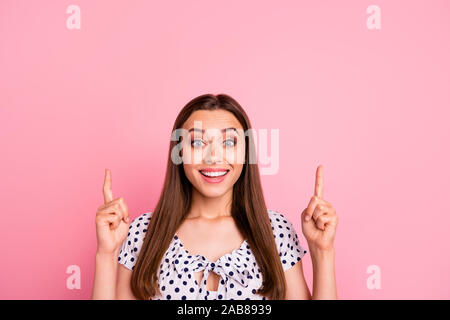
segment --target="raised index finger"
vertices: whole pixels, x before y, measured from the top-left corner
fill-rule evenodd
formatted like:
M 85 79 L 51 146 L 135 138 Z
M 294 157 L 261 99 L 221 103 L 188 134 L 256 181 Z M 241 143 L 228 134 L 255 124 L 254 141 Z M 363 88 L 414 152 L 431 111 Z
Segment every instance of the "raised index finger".
M 103 190 L 104 200 L 104 204 L 106 204 L 112 201 L 113 200 L 112 185 L 111 173 L 109 169 L 106 169 L 105 172 L 105 176 Z
M 323 190 L 324 186 L 323 179 L 323 166 L 321 165 L 320 164 L 317 168 L 316 172 L 315 187 L 315 191 L 314 195 L 320 198 L 323 198 Z

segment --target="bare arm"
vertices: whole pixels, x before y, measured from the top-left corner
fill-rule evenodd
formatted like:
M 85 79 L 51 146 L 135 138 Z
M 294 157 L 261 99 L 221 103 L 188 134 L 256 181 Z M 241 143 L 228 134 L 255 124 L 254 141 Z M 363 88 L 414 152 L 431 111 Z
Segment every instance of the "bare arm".
M 95 268 L 93 289 L 92 296 L 91 300 L 112 300 L 116 299 L 116 291 L 117 269 L 117 263 L 118 252 L 116 251 L 112 254 L 108 254 L 96 253 L 95 260 Z
M 112 182 L 110 170 L 106 169 L 103 189 L 104 205 L 100 206 L 97 210 L 95 221 L 96 222 L 97 244 L 97 250 L 95 258 L 95 269 L 92 295 L 91 299 L 96 300 L 115 300 L 117 297 L 116 285 L 119 254 L 131 226 L 129 213 L 127 205 L 122 197 L 118 198 L 114 200 L 112 190 Z
M 310 248 L 313 266 L 313 294 L 312 296 L 305 280 L 303 272 L 302 261 L 300 261 L 292 267 L 285 271 L 286 283 L 287 283 L 286 296 L 286 300 L 329 300 L 338 299 L 337 294 L 334 260 L 334 249 L 325 251 L 318 250 Z
M 131 283 L 132 271 L 121 264 L 118 264 L 118 278 L 116 292 L 116 299 L 119 300 L 137 300 L 132 291 L 130 283 Z
M 304 277 L 302 264 L 302 260 L 301 260 L 290 268 L 285 271 L 285 276 L 287 285 L 286 292 L 286 300 L 311 300 L 311 294 L 308 288 Z
M 313 267 L 313 293 L 312 300 L 329 300 L 338 299 L 337 294 L 335 271 L 335 253 L 334 248 L 329 250 L 313 250 L 310 249 Z
M 302 230 L 308 244 L 312 260 L 313 270 L 313 292 L 312 299 L 316 300 L 323 299 L 327 300 L 338 299 L 337 294 L 335 270 L 335 252 L 333 244 L 338 223 L 338 217 L 335 209 L 330 202 L 323 199 L 323 166 L 319 165 L 316 172 L 315 192 L 307 207 L 302 213 Z

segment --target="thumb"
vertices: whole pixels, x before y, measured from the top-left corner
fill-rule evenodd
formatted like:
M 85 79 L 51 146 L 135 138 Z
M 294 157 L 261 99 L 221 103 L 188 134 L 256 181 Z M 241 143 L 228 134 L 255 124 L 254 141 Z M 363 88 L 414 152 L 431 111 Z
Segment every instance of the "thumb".
M 301 215 L 301 219 L 303 223 L 312 223 L 313 221 L 314 220 L 310 217 L 307 221 L 306 218 L 306 208 L 305 208 L 302 213 Z

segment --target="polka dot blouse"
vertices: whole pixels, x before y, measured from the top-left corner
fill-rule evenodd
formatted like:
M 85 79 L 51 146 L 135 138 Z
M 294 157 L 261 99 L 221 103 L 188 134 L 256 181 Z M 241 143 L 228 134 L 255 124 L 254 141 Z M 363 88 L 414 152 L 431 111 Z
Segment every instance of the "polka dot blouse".
M 214 262 L 201 255 L 192 255 L 186 250 L 178 237 L 174 235 L 158 269 L 158 283 L 161 293 L 149 299 L 154 300 L 167 300 L 171 299 L 184 300 L 196 300 L 200 299 L 209 300 L 223 299 L 228 300 L 264 300 L 268 298 L 256 293 L 257 289 L 262 285 L 262 275 L 249 244 L 244 239 L 240 247 L 224 255 Z M 307 252 L 299 243 L 298 237 L 292 223 L 282 214 L 269 209 L 268 212 L 280 258 L 284 271 L 296 264 Z M 134 269 L 152 213 L 148 212 L 139 216 L 131 222 L 128 235 L 121 248 L 117 261 L 130 270 Z M 211 270 L 220 276 L 220 280 L 217 291 L 206 290 L 206 282 Z M 200 285 L 194 277 L 194 272 L 204 271 Z

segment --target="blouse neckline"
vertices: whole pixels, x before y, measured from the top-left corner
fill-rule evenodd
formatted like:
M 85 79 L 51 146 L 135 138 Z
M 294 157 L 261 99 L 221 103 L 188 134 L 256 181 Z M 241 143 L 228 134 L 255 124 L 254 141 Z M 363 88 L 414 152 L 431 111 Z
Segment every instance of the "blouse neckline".
M 185 248 L 177 234 L 175 232 L 175 234 L 173 238 L 179 245 L 182 251 L 188 256 L 199 257 L 209 262 L 213 262 L 217 264 L 219 261 L 231 255 L 232 256 L 246 249 L 246 247 L 248 243 L 247 239 L 244 239 L 240 246 L 230 252 L 225 254 L 220 257 L 215 261 L 210 260 L 203 255 L 199 254 L 192 254 Z

